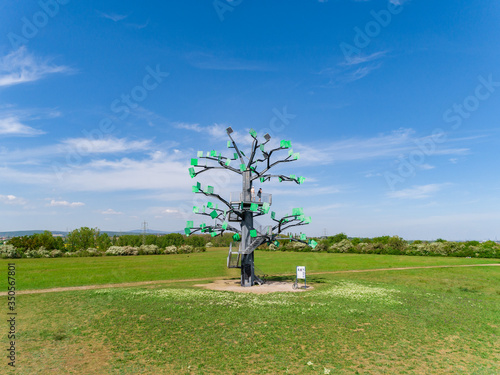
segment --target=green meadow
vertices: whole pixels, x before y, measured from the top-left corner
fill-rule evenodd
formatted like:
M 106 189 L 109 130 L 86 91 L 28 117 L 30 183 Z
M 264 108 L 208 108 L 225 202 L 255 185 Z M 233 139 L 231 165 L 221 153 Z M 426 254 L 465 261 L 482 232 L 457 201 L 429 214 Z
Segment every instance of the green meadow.
M 33 259 L 2 260 L 2 268 L 7 275 L 7 263 L 16 263 L 16 282 L 18 290 L 148 281 L 159 281 L 150 285 L 17 295 L 18 321 L 16 343 L 16 374 L 304 374 L 498 374 L 500 370 L 500 266 L 483 266 L 394 270 L 390 268 L 500 263 L 499 259 L 478 259 L 351 254 L 256 252 L 256 266 L 274 280 L 292 280 L 296 265 L 306 265 L 309 282 L 315 289 L 297 293 L 245 294 L 200 289 L 194 285 L 217 279 L 238 277 L 238 271 L 225 268 L 226 249 L 215 249 L 203 253 L 191 254 L 119 257 Z M 382 271 L 344 273 L 339 271 L 389 269 Z M 6 357 L 0 365 L 3 373 L 9 373 Z M 2 289 L 6 290 L 6 277 L 2 277 Z M 2 310 L 6 318 L 6 297 Z

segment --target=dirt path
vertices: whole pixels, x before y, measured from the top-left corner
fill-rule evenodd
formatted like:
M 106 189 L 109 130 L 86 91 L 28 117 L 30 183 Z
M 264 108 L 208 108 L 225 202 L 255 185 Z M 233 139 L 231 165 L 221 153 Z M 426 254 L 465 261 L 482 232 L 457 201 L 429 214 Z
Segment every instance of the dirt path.
M 165 284 L 183 282 L 214 281 L 223 279 L 223 277 L 208 277 L 210 278 L 187 279 L 165 280 L 146 281 L 125 283 L 105 284 L 80 286 L 43 289 L 34 290 L 16 291 L 16 295 L 31 294 L 35 294 L 70 291 L 87 290 L 111 288 L 130 287 L 137 286 Z M 408 267 L 388 268 L 353 270 L 327 271 L 317 272 L 311 272 L 307 274 L 311 275 L 331 274 L 354 273 L 369 272 L 392 271 L 422 269 L 445 268 L 476 267 L 500 266 L 500 263 L 495 263 L 493 264 L 482 264 L 460 265 L 423 266 Z M 281 274 L 275 276 L 284 276 L 293 275 L 295 274 Z M 8 292 L 1 292 L 0 296 L 6 296 Z

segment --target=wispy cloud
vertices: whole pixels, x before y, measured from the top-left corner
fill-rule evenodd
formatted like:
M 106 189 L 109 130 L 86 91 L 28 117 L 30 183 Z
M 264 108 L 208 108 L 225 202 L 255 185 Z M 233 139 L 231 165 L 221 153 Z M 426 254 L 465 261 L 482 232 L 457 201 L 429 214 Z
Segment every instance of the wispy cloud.
M 300 143 L 295 143 L 294 148 L 301 153 L 301 159 L 309 164 L 313 163 L 322 165 L 335 163 L 341 161 L 348 161 L 365 160 L 379 158 L 396 158 L 400 155 L 408 154 L 411 150 L 418 150 L 418 142 L 426 139 L 428 137 L 415 137 L 413 129 L 400 129 L 387 134 L 381 134 L 374 137 L 366 138 L 351 138 L 344 140 L 336 141 L 325 144 L 319 144 L 312 146 Z M 461 147 L 453 148 L 443 146 L 434 151 L 432 155 L 462 155 L 467 153 L 470 149 Z M 454 141 L 451 139 L 446 142 Z
M 410 188 L 404 189 L 397 191 L 392 191 L 387 193 L 388 198 L 409 199 L 421 199 L 428 198 L 432 196 L 450 184 L 448 183 L 444 183 L 442 184 L 430 184 L 426 185 L 414 186 Z
M 50 74 L 59 73 L 69 73 L 74 71 L 68 67 L 59 65 L 51 64 L 50 60 L 38 58 L 28 52 L 25 46 L 23 46 L 0 59 L 0 87 L 5 87 L 28 82 L 33 82 L 41 79 Z
M 135 23 L 126 23 L 125 25 L 132 28 L 137 29 L 142 29 L 148 26 L 150 21 L 149 22 L 149 18 L 145 23 L 141 24 Z
M 112 20 L 112 21 L 117 22 L 125 19 L 129 16 L 128 15 L 124 15 L 111 12 L 112 13 L 108 13 L 97 10 L 96 12 L 100 17 Z
M 359 80 L 365 77 L 382 66 L 382 61 L 376 61 L 384 58 L 389 51 L 385 50 L 373 53 L 369 55 L 360 55 L 352 58 L 347 61 L 343 61 L 332 67 L 325 68 L 320 71 L 319 74 L 328 78 L 329 80 L 327 86 L 334 87 Z
M 216 140 L 227 139 L 227 134 L 226 130 L 229 126 L 222 124 L 218 124 L 216 123 L 210 126 L 202 126 L 197 123 L 175 123 L 174 126 L 179 129 L 194 131 L 198 133 L 205 133 L 211 137 Z M 233 136 L 238 138 L 238 133 L 234 131 Z
M 37 135 L 44 134 L 44 132 L 38 129 L 33 128 L 29 126 L 22 124 L 19 118 L 15 117 L 8 117 L 4 118 L 0 118 L 0 135 L 17 136 L 33 136 Z
M 60 206 L 61 207 L 71 207 L 71 208 L 84 206 L 85 204 L 81 202 L 75 202 L 61 201 L 57 201 L 53 199 L 52 198 L 48 206 L 56 207 Z
M 124 213 L 116 211 L 110 208 L 109 209 L 102 211 L 101 210 L 101 214 L 106 215 L 121 215 Z
M 266 71 L 270 69 L 265 63 L 254 61 L 250 61 L 238 58 L 216 56 L 210 53 L 198 52 L 193 52 L 185 56 L 189 64 L 197 68 L 207 70 L 225 70 L 248 71 Z
M 0 195 L 0 202 L 2 203 L 9 204 L 13 204 L 22 205 L 26 204 L 26 200 L 22 198 L 12 195 Z
M 115 153 L 129 152 L 133 151 L 146 150 L 150 148 L 151 142 L 150 140 L 134 141 L 129 141 L 124 138 L 91 139 L 85 138 L 73 138 L 62 141 L 63 148 L 68 148 L 74 150 L 76 150 L 82 154 Z

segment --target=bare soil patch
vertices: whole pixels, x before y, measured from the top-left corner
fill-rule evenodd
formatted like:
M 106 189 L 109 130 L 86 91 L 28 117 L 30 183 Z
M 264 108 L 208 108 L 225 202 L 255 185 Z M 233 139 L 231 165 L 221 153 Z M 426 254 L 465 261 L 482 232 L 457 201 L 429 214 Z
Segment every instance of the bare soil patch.
M 252 287 L 242 287 L 239 280 L 217 280 L 212 283 L 204 284 L 198 284 L 193 286 L 209 289 L 211 290 L 224 291 L 228 291 L 244 293 L 264 294 L 276 292 L 301 292 L 308 291 L 314 289 L 313 287 L 308 285 L 306 290 L 303 287 L 304 285 L 297 289 L 292 288 L 293 283 L 289 282 L 275 281 L 269 281 L 262 285 L 256 285 Z

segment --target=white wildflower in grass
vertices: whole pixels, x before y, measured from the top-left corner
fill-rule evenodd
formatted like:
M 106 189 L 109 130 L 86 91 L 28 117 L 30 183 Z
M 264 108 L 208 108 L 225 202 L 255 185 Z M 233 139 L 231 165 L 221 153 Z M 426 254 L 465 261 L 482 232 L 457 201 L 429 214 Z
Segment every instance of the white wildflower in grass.
M 307 365 L 310 366 L 314 365 L 313 362 L 309 361 L 308 360 Z
M 129 292 L 131 295 L 139 297 L 148 297 L 182 301 L 189 309 L 189 304 L 199 304 L 200 301 L 204 301 L 205 304 L 213 306 L 220 306 L 237 308 L 241 307 L 250 308 L 257 308 L 269 306 L 285 306 L 290 307 L 296 304 L 297 299 L 289 296 L 285 293 L 275 293 L 268 295 L 260 295 L 242 294 L 220 291 L 214 291 L 198 289 L 149 289 L 147 290 L 133 290 Z
M 326 368 L 324 368 L 324 374 L 330 374 L 331 370 Z
M 350 299 L 367 302 L 374 301 L 378 301 L 387 304 L 403 304 L 394 298 L 395 293 L 396 294 L 400 292 L 398 290 L 359 284 L 351 282 L 341 282 L 336 285 L 326 290 L 316 292 L 315 295 L 322 296 L 337 297 Z

